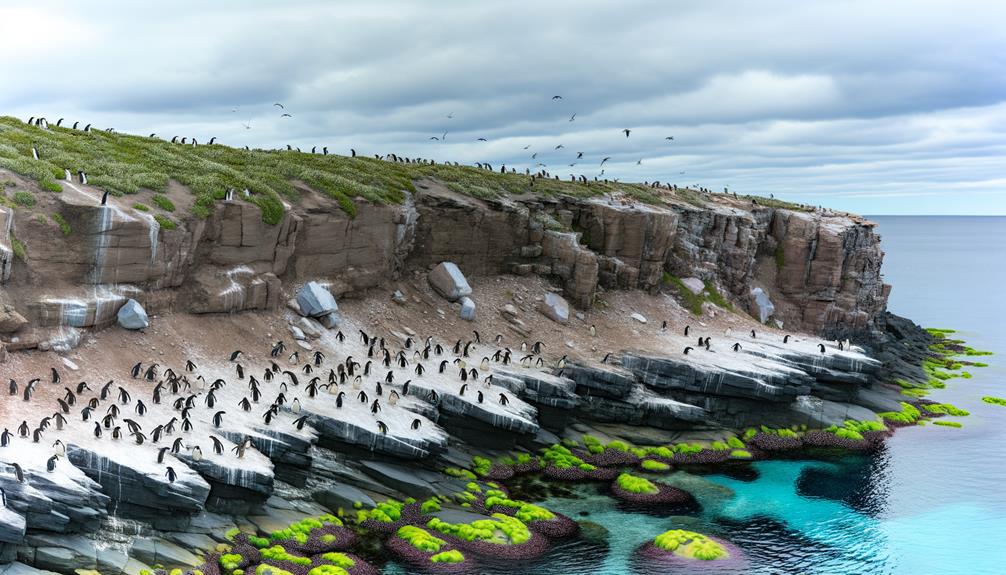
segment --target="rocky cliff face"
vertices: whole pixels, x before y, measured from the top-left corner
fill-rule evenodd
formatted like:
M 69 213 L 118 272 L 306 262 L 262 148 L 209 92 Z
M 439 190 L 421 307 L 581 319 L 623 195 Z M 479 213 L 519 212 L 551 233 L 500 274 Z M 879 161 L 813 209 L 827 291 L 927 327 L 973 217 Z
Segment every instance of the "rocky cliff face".
M 101 191 L 64 182 L 64 194 L 50 195 L 51 208 L 67 223 L 68 234 L 60 234 L 48 219 L 19 208 L 0 207 L 0 277 L 5 314 L 27 317 L 27 321 L 0 321 L 9 349 L 61 343 L 38 328 L 84 328 L 112 323 L 116 309 L 128 298 L 135 298 L 155 313 L 171 309 L 209 314 L 278 307 L 295 282 L 319 278 L 338 296 L 370 289 L 407 271 L 450 260 L 471 276 L 511 273 L 556 278 L 576 306 L 590 306 L 599 290 L 659 290 L 666 276 L 693 277 L 713 284 L 739 306 L 757 316 L 751 297 L 752 288 L 761 287 L 776 306 L 773 319 L 788 328 L 835 337 L 865 337 L 881 332 L 888 290 L 879 273 L 883 255 L 872 224 L 853 216 L 772 208 L 723 196 L 709 196 L 701 206 L 683 203 L 653 206 L 621 199 L 521 196 L 485 201 L 451 191 L 434 180 L 420 180 L 415 194 L 401 205 L 375 205 L 360 200 L 356 217 L 350 217 L 333 201 L 302 186 L 302 201 L 290 206 L 277 226 L 263 223 L 258 206 L 240 199 L 219 203 L 207 219 L 185 218 L 173 229 L 165 229 L 149 213 L 132 208 L 124 199 L 111 198 L 105 207 L 97 203 Z

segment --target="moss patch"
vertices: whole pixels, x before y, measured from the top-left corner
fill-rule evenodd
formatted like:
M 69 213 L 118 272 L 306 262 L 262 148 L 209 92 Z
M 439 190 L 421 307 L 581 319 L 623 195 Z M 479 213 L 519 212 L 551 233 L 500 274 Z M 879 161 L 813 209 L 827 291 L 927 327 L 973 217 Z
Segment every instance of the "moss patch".
M 669 530 L 659 535 L 653 540 L 653 544 L 658 548 L 665 551 L 672 552 L 676 555 L 689 558 L 707 561 L 718 560 L 727 558 L 729 554 L 724 546 L 704 535 L 695 532 L 683 530 Z

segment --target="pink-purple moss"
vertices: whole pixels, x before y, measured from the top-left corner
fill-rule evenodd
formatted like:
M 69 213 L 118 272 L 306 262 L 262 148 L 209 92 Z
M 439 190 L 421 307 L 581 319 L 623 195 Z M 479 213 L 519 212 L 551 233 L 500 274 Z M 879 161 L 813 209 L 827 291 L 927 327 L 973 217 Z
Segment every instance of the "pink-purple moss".
M 456 549 L 465 553 L 460 548 L 450 543 L 443 545 L 438 552 L 426 552 L 415 547 L 405 540 L 395 535 L 384 541 L 384 547 L 400 559 L 424 570 L 433 573 L 448 573 L 475 572 L 474 562 L 466 553 L 464 562 L 456 563 L 432 563 L 429 558 L 438 553 Z M 435 536 L 446 541 L 442 534 L 435 532 L 430 532 Z

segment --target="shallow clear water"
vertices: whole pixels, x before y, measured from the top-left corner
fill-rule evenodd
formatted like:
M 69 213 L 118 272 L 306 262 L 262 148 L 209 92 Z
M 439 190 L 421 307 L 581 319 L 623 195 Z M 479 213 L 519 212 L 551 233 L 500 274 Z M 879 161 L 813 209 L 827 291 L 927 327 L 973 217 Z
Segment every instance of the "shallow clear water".
M 998 297 L 1006 283 L 1006 218 L 914 217 L 876 217 L 886 253 L 885 280 L 894 285 L 889 308 L 926 326 L 955 328 L 974 347 L 996 352 L 988 368 L 974 369 L 972 380 L 953 380 L 948 389 L 935 391 L 930 397 L 970 410 L 962 429 L 930 426 L 900 430 L 882 452 L 871 457 L 852 456 L 832 461 L 768 461 L 753 464 L 758 477 L 734 478 L 723 475 L 694 476 L 680 471 L 665 479 L 693 491 L 704 509 L 693 516 L 655 516 L 624 509 L 594 485 L 575 486 L 575 496 L 551 499 L 545 505 L 572 517 L 596 523 L 608 531 L 601 541 L 578 540 L 564 542 L 542 559 L 530 565 L 485 565 L 481 572 L 504 574 L 546 573 L 550 575 L 660 573 L 633 559 L 634 549 L 666 529 L 685 528 L 720 536 L 743 548 L 748 563 L 721 568 L 705 563 L 696 573 L 981 575 L 1006 573 L 1006 453 L 1005 408 L 980 402 L 983 395 L 1006 396 L 1006 365 L 1006 306 Z M 388 565 L 387 573 L 407 573 L 401 566 Z

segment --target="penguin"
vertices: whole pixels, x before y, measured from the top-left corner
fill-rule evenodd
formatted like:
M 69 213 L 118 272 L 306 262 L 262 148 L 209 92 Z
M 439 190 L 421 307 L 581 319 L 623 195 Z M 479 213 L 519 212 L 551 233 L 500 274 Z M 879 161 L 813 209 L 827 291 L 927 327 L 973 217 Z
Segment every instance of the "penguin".
M 39 160 L 39 155 L 36 147 L 33 146 L 31 149 L 32 155 L 34 160 Z
M 131 375 L 134 379 L 139 377 L 140 372 L 141 374 L 142 368 L 142 363 L 138 362 L 132 367 L 130 371 Z
M 78 170 L 78 180 L 80 184 L 85 185 L 87 184 L 87 177 L 86 173 L 82 170 Z
M 345 393 L 340 391 L 337 396 L 336 401 L 336 406 L 337 408 L 341 408 L 343 404 Z
M 292 402 L 291 405 L 291 411 L 296 414 L 301 412 L 301 404 L 298 398 L 295 397 Z
M 213 452 L 218 455 L 223 454 L 224 450 L 223 443 L 219 439 L 214 436 L 209 436 L 212 442 L 213 446 Z
M 229 357 L 229 361 L 234 362 L 239 356 L 243 354 L 244 353 L 240 350 L 234 350 Z
M 83 391 L 90 391 L 90 389 L 88 385 L 85 381 L 81 381 L 76 387 L 76 392 L 79 396 Z
M 101 438 L 102 434 L 102 430 L 101 425 L 99 422 L 95 422 L 95 424 L 93 432 L 95 438 Z
M 297 419 L 292 422 L 294 426 L 295 426 L 297 430 L 303 430 L 303 428 L 310 415 L 306 415 Z
M 389 396 L 388 400 L 391 405 L 396 405 L 398 400 L 400 397 L 397 391 L 393 390 L 392 390 Z
M 53 384 L 59 384 L 61 380 L 61 378 L 56 368 L 51 368 L 51 379 Z
M 375 399 L 371 406 L 370 410 L 372 414 L 376 415 L 381 409 L 380 402 L 379 404 L 379 399 Z
M 508 406 L 509 401 L 508 397 L 503 393 L 499 393 L 499 401 L 500 405 L 504 406 Z
M 180 453 L 183 444 L 182 440 L 183 439 L 179 437 L 174 440 L 170 450 L 173 455 Z
M 421 420 L 417 418 L 412 421 L 411 425 L 411 429 L 414 430 L 419 430 L 421 426 Z
M 170 483 L 174 483 L 177 477 L 177 474 L 171 466 L 167 466 L 166 471 L 166 477 Z
M 597 331 L 595 325 L 592 324 L 589 329 L 591 337 L 596 337 L 597 335 Z
M 48 472 L 52 472 L 55 470 L 57 461 L 59 460 L 59 455 L 52 455 L 47 461 L 46 468 Z
M 9 395 L 13 396 L 18 394 L 18 388 L 17 383 L 12 377 L 9 381 Z
M 424 366 L 420 363 L 417 363 L 415 368 L 414 371 L 415 375 L 420 376 L 422 376 L 425 370 Z
M 251 404 L 248 399 L 247 397 L 244 397 L 238 404 L 241 409 L 246 412 L 250 411 L 251 409 Z
M 818 346 L 821 354 L 824 354 L 826 349 L 824 344 L 823 343 L 819 343 Z
M 668 325 L 666 320 L 663 320 L 662 323 L 660 331 L 662 332 L 662 333 L 667 331 Z
M 201 461 L 203 458 L 202 449 L 197 445 L 192 447 L 192 451 L 191 454 L 194 461 Z
M 687 337 L 688 337 L 690 329 L 690 325 L 686 325 L 684 329 L 684 336 Z
M 109 194 L 109 192 L 105 191 L 102 195 L 100 203 L 101 206 L 106 206 Z
M 464 396 L 465 391 L 467 390 L 468 384 L 464 384 L 460 387 L 459 392 L 459 396 Z
M 482 391 L 477 391 L 477 399 L 478 403 L 483 403 L 484 399 L 484 396 Z
M 226 411 L 218 411 L 213 415 L 212 420 L 213 424 L 215 428 L 220 428 L 222 421 L 223 417 L 226 413 Z
M 190 372 L 194 372 L 196 370 L 197 366 L 190 360 L 186 360 L 186 370 Z
M 685 347 L 683 353 L 685 355 L 686 355 L 694 348 L 690 347 Z
M 756 338 L 756 332 L 753 328 L 750 333 L 751 333 L 751 338 L 754 339 Z
M 785 336 L 784 334 L 783 343 L 786 344 L 787 344 L 791 336 L 792 335 L 787 334 Z
M 10 429 L 5 428 L 0 436 L 0 447 L 6 447 L 8 446 L 13 435 L 9 430 Z
M 738 342 L 734 344 L 733 343 L 732 350 L 736 352 L 740 351 L 742 348 L 741 344 Z
M 21 438 L 26 438 L 29 434 L 30 429 L 26 421 L 23 421 L 21 425 L 18 428 L 18 432 Z
M 387 425 L 383 422 L 379 420 L 378 419 L 377 424 L 378 428 L 381 434 L 386 434 L 388 433 L 388 429 Z
M 543 342 L 539 341 L 536 341 L 534 345 L 532 347 L 532 352 L 535 354 L 541 354 L 541 351 L 544 346 Z

